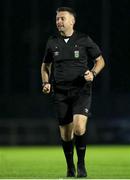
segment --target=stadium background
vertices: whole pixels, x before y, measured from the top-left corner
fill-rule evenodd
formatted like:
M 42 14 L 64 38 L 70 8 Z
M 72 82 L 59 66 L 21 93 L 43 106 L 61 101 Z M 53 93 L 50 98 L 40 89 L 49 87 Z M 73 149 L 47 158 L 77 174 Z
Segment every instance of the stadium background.
M 55 11 L 58 6 L 71 6 L 77 11 L 77 20 L 76 29 L 82 32 L 88 33 L 97 43 L 101 47 L 106 63 L 106 67 L 96 79 L 94 83 L 93 92 L 93 100 L 92 104 L 91 115 L 88 126 L 88 144 L 130 144 L 130 67 L 130 32 L 130 14 L 129 10 L 130 4 L 129 0 L 120 1 L 104 0 L 84 0 L 29 0 L 1 0 L 0 11 L 1 22 L 0 45 L 1 43 L 0 54 L 0 145 L 7 145 L 11 146 L 18 145 L 52 145 L 59 144 L 59 135 L 57 123 L 55 116 L 53 101 L 53 97 L 42 94 L 41 80 L 40 73 L 40 68 L 47 38 L 53 33 L 55 32 Z

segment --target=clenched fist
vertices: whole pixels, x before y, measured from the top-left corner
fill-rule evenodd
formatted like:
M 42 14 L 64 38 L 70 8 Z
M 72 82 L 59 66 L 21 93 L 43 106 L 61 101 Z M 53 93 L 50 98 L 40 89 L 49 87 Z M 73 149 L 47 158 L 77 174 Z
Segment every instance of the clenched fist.
M 46 94 L 50 93 L 51 88 L 51 84 L 50 83 L 46 83 L 43 87 L 42 92 Z
M 86 81 L 93 81 L 94 77 L 93 72 L 92 72 L 88 70 L 84 73 L 84 77 Z

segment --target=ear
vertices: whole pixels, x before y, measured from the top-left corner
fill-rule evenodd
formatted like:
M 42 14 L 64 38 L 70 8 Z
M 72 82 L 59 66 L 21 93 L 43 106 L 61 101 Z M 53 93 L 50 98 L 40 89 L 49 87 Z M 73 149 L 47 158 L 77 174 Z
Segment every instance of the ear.
M 72 17 L 71 22 L 72 25 L 76 24 L 75 23 L 75 19 L 76 18 Z

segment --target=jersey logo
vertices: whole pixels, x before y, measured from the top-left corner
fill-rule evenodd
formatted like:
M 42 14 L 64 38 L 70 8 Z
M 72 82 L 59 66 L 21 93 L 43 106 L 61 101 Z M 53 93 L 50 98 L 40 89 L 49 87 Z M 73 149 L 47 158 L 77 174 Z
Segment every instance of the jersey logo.
M 57 52 L 56 50 L 54 53 L 54 56 L 58 56 L 59 54 L 58 50 Z
M 88 109 L 86 108 L 83 110 L 87 113 L 88 113 Z
M 74 52 L 74 56 L 75 58 L 79 58 L 79 50 L 75 50 Z

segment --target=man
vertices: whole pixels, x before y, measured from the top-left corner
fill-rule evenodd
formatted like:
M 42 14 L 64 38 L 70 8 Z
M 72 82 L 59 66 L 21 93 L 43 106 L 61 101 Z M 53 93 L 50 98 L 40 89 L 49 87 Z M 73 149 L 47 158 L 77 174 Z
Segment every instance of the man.
M 74 29 L 74 25 L 76 20 L 76 16 L 74 10 L 70 8 L 66 7 L 59 7 L 56 12 L 56 24 L 59 34 L 50 38 L 47 43 L 46 50 L 42 65 L 41 70 L 43 85 L 43 92 L 48 94 L 51 90 L 53 84 L 53 89 L 55 97 L 55 101 L 57 110 L 57 115 L 59 122 L 59 127 L 61 136 L 62 144 L 66 160 L 67 166 L 67 177 L 75 177 L 76 173 L 75 166 L 73 159 L 73 155 L 74 143 L 75 141 L 76 150 L 78 159 L 77 166 L 77 177 L 86 177 L 87 173 L 85 165 L 86 139 L 86 128 L 88 116 L 89 111 L 91 102 L 91 86 L 93 80 L 103 68 L 105 64 L 99 48 L 93 41 L 90 37 L 84 34 L 76 32 Z M 90 71 L 88 68 L 88 62 L 89 58 L 94 60 L 94 66 Z

